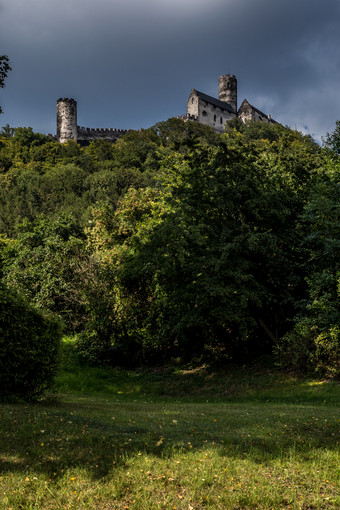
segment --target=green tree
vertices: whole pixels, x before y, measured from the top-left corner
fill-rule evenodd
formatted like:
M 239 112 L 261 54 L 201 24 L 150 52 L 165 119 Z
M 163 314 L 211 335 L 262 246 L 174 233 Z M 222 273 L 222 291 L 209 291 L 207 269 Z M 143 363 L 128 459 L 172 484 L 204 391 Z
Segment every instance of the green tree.
M 11 69 L 9 62 L 8 56 L 4 55 L 0 55 L 0 88 L 4 88 L 5 86 L 5 80 L 8 74 L 8 73 Z M 2 112 L 2 110 L 0 106 L 0 115 Z
M 40 310 L 48 310 L 63 319 L 69 329 L 75 331 L 84 325 L 87 304 L 84 286 L 88 278 L 89 264 L 85 248 L 85 236 L 82 229 L 71 219 L 64 216 L 51 220 L 44 218 L 39 218 L 32 223 L 28 221 L 23 222 L 18 228 L 17 237 L 12 243 L 7 243 L 2 250 L 3 268 L 3 280 L 8 287 L 22 296 Z
M 156 190 L 129 191 L 115 211 L 101 211 L 95 219 L 90 237 L 93 247 L 106 266 L 111 279 L 113 315 L 117 326 L 114 342 L 128 345 L 134 340 L 145 353 L 154 348 L 165 354 L 177 352 L 189 357 L 208 352 L 223 352 L 227 355 L 239 356 L 265 348 L 263 339 L 265 331 L 271 345 L 285 329 L 286 317 L 292 316 L 296 294 L 303 281 L 303 255 L 299 251 L 299 234 L 294 228 L 302 210 L 310 178 L 309 171 L 301 172 L 300 164 L 286 160 L 276 148 L 258 149 L 238 138 L 221 136 L 215 146 L 204 145 L 197 140 L 190 148 L 177 145 L 181 152 L 165 150 L 161 162 L 162 171 Z M 298 153 L 304 156 L 305 163 L 309 162 L 310 154 L 305 145 Z
M 279 343 L 277 350 L 278 360 L 281 365 L 317 372 L 319 375 L 340 376 L 340 201 L 340 168 L 338 163 L 330 162 L 327 170 L 320 178 L 313 188 L 308 202 L 302 215 L 301 224 L 304 233 L 303 242 L 305 248 L 307 272 L 306 278 L 307 286 L 306 298 L 300 302 L 300 312 L 295 318 L 295 324 L 293 328 Z
M 327 133 L 325 137 L 322 139 L 324 146 L 333 152 L 337 155 L 340 155 L 340 121 L 336 121 L 336 126 L 333 132 L 331 133 Z
M 58 355 L 62 329 L 60 323 L 46 314 L 36 310 L 15 293 L 10 291 L 0 282 L 0 400 L 15 397 L 30 399 L 36 398 L 51 384 L 57 368 Z
M 6 125 L 2 127 L 2 129 L 0 133 L 0 137 L 9 138 L 13 137 L 15 130 L 15 128 L 11 128 L 9 124 L 6 124 Z

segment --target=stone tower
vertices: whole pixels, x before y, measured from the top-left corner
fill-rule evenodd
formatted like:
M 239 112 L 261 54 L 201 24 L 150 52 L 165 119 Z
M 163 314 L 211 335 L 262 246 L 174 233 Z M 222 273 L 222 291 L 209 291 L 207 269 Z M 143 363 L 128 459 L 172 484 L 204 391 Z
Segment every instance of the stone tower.
M 69 140 L 73 140 L 77 142 L 77 102 L 72 99 L 63 98 L 57 101 L 57 138 L 60 143 L 64 143 Z
M 233 108 L 234 112 L 237 112 L 237 79 L 235 75 L 227 74 L 219 77 L 219 100 L 227 103 Z

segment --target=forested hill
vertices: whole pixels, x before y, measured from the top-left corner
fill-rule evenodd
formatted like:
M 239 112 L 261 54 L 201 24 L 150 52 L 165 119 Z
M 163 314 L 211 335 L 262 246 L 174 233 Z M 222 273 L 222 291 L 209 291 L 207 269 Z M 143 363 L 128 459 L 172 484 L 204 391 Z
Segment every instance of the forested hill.
M 339 374 L 340 180 L 339 158 L 334 150 L 321 148 L 309 137 L 280 125 L 229 123 L 225 134 L 218 134 L 199 124 L 171 119 L 146 130 L 129 133 L 115 144 L 100 140 L 82 148 L 72 142 L 62 145 L 28 128 L 4 128 L 0 134 L 0 242 L 2 290 L 13 292 L 24 300 L 62 320 L 67 331 L 78 333 L 78 348 L 94 363 L 122 364 L 157 363 L 179 356 L 182 360 L 238 361 L 273 352 L 281 365 L 307 369 L 330 375 Z

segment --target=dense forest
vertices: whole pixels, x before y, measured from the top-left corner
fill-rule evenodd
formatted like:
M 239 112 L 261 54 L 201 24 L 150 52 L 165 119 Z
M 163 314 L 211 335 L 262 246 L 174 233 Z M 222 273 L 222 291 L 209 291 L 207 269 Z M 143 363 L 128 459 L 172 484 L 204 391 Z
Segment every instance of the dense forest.
M 185 362 L 242 363 L 270 354 L 281 367 L 315 372 L 323 376 L 339 376 L 340 300 L 340 194 L 339 123 L 321 147 L 310 137 L 277 124 L 229 122 L 224 135 L 202 125 L 172 118 L 146 130 L 129 132 L 116 143 L 96 141 L 83 148 L 73 142 L 62 145 L 30 129 L 4 127 L 0 133 L 0 324 L 2 335 L 0 344 L 1 384 L 15 393 L 30 395 L 41 391 L 53 375 L 61 334 L 76 335 L 78 352 L 90 363 L 127 366 L 168 362 L 175 359 Z

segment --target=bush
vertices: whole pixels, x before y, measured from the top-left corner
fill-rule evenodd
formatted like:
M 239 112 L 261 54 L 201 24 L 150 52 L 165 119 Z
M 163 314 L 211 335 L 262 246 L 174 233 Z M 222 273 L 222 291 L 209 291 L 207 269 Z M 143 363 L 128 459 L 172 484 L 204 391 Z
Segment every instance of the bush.
M 278 366 L 285 368 L 289 368 L 300 371 L 311 370 L 311 354 L 313 350 L 312 328 L 307 319 L 304 319 L 297 323 L 292 330 L 282 337 L 274 348 L 274 353 L 276 356 Z
M 277 364 L 283 368 L 290 368 L 301 371 L 309 371 L 321 376 L 336 377 L 340 377 L 340 330 L 338 326 L 332 324 L 322 330 L 311 318 L 304 317 L 299 320 L 290 332 L 283 336 L 275 350 L 278 363 Z
M 315 344 L 314 363 L 316 367 L 316 371 L 321 374 L 325 374 L 330 376 L 339 377 L 340 375 L 340 329 L 337 325 L 329 328 L 327 330 L 320 333 L 315 340 Z
M 61 327 L 60 323 L 36 310 L 23 301 L 19 296 L 9 292 L 0 282 L 0 399 L 3 400 L 9 397 L 16 397 L 32 399 L 42 394 L 45 389 L 50 386 L 56 370 L 59 347 L 61 336 Z

